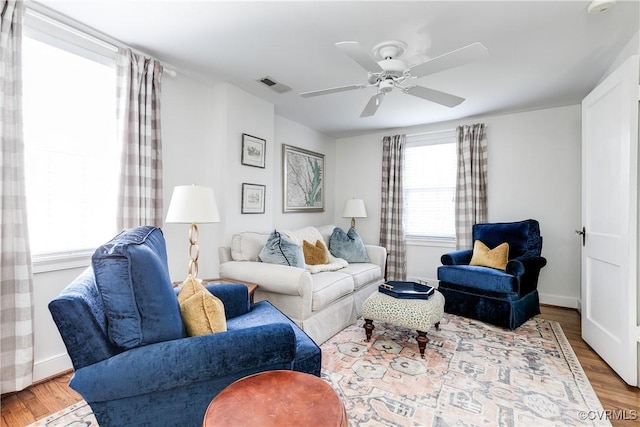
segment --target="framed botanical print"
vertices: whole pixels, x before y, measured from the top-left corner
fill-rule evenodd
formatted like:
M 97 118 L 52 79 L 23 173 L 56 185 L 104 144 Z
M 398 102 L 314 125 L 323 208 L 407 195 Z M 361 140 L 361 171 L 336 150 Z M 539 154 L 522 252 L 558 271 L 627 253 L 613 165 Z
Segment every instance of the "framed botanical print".
M 283 145 L 283 199 L 284 201 L 283 212 L 319 212 L 324 211 L 324 181 L 325 167 L 324 156 L 325 155 L 289 145 Z

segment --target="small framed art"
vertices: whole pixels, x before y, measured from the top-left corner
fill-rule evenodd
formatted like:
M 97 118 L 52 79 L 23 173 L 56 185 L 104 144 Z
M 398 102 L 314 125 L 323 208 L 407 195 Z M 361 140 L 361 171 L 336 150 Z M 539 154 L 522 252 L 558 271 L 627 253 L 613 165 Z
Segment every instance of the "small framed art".
M 265 198 L 266 186 L 257 184 L 243 183 L 242 186 L 242 199 L 241 214 L 265 214 Z
M 250 135 L 243 133 L 242 136 L 242 150 L 241 163 L 244 165 L 262 168 L 265 168 L 266 140 Z

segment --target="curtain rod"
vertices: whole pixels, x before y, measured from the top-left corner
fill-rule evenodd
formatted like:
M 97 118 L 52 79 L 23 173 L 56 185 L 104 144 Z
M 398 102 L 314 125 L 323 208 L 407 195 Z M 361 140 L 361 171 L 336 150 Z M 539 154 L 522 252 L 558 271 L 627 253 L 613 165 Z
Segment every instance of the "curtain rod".
M 406 137 L 414 137 L 428 135 L 432 135 L 442 133 L 448 133 L 453 132 L 457 129 L 453 128 L 450 129 L 434 131 L 428 131 L 415 133 L 409 134 L 405 134 Z
M 45 7 L 38 3 L 31 2 L 25 8 L 25 14 L 85 40 L 95 44 L 105 50 L 112 52 L 114 60 L 119 48 L 131 49 L 135 53 L 147 57 L 153 57 L 150 55 L 126 45 L 87 26 L 64 16 Z M 176 77 L 177 73 L 172 66 L 166 67 L 164 62 L 160 61 L 163 67 L 163 72 L 172 77 Z

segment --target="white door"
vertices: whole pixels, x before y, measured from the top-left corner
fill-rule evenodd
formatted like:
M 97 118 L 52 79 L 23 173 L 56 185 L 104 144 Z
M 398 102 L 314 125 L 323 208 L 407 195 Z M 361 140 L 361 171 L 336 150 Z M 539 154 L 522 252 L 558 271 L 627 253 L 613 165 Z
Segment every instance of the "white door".
M 637 314 L 638 310 L 637 258 L 638 188 L 638 103 L 640 94 L 639 79 L 639 56 L 634 56 L 629 59 L 592 91 L 582 102 L 582 219 L 585 233 L 583 237 L 581 292 L 582 304 L 582 337 L 628 384 L 638 386 Z

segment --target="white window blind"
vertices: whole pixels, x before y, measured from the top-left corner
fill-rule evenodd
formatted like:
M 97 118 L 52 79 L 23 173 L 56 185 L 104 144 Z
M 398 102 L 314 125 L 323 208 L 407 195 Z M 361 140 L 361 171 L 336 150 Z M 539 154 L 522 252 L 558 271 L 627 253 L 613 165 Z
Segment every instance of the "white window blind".
M 405 156 L 404 197 L 404 224 L 406 237 L 416 239 L 455 240 L 455 191 L 457 167 L 456 140 L 455 130 L 428 133 L 407 137 Z
M 25 171 L 30 241 L 33 255 L 37 259 L 39 255 L 72 254 L 96 247 L 113 236 L 115 231 L 115 217 L 119 164 L 119 150 L 116 143 L 115 66 L 112 60 L 96 61 L 51 44 L 30 38 L 27 31 L 23 41 L 23 111 L 26 167 Z

